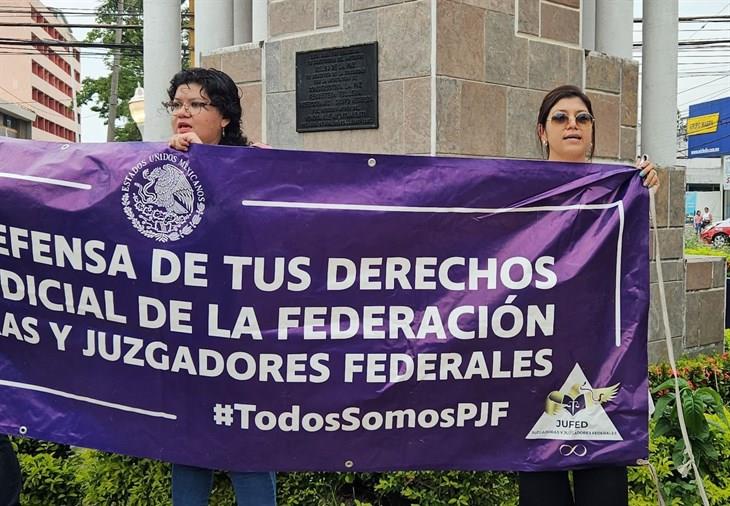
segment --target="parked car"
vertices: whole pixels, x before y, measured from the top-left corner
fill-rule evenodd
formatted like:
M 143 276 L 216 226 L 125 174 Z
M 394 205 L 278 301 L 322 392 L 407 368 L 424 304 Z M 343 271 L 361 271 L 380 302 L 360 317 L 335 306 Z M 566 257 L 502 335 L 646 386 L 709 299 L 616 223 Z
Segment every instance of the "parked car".
M 730 219 L 717 222 L 706 228 L 700 233 L 700 237 L 703 241 L 716 247 L 730 246 Z

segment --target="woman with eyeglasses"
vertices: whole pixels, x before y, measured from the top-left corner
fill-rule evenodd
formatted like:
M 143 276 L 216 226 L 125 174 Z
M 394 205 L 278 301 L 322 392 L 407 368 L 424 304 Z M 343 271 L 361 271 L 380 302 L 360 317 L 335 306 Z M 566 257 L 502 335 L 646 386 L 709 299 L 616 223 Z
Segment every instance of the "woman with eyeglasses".
M 241 130 L 242 111 L 238 87 L 228 75 L 215 69 L 191 68 L 177 73 L 172 79 L 168 90 L 169 102 L 164 104 L 172 118 L 173 134 L 169 141 L 170 147 L 186 152 L 191 144 L 213 144 L 233 146 L 246 146 L 251 145 Z M 174 506 L 194 506 L 207 505 L 213 481 L 213 470 L 177 464 L 172 465 L 172 493 Z M 229 472 L 238 506 L 276 506 L 275 472 Z
M 606 466 L 573 471 L 573 492 L 571 488 L 567 471 L 547 472 L 520 472 L 519 477 L 519 506 L 628 506 L 628 491 L 627 470 L 625 466 Z M 539 110 L 536 132 L 546 158 L 551 161 L 585 163 L 591 161 L 595 145 L 595 120 L 590 99 L 580 88 L 570 85 L 555 88 L 546 94 Z M 637 164 L 644 186 L 653 189 L 659 188 L 659 180 L 655 167 L 646 157 L 642 157 Z

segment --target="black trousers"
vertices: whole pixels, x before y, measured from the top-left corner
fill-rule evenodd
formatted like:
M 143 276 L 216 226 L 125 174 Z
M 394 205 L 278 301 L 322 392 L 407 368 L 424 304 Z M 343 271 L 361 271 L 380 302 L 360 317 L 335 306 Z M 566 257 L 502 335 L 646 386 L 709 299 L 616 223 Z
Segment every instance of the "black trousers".
M 21 473 L 18 461 L 14 451 L 7 436 L 0 434 L 0 506 L 17 506 L 20 504 L 21 479 Z
M 569 480 L 567 471 L 551 472 L 520 472 L 519 477 L 519 506 L 628 506 L 628 484 L 626 467 L 601 467 L 573 471 L 573 479 L 574 493 L 571 492 Z

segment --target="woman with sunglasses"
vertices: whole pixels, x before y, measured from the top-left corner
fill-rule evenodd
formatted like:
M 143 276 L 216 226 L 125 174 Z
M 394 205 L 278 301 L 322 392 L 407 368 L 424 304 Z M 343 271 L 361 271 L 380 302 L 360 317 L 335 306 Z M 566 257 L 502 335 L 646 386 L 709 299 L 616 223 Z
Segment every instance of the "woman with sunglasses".
M 242 111 L 238 87 L 228 75 L 215 69 L 191 68 L 177 73 L 172 79 L 168 90 L 169 102 L 163 104 L 171 115 L 173 135 L 169 141 L 170 147 L 186 152 L 191 144 L 213 144 L 235 146 L 249 146 L 249 142 L 241 130 Z M 194 506 L 207 505 L 213 481 L 213 470 L 177 464 L 172 465 L 172 493 L 174 506 Z M 239 506 L 276 506 L 275 472 L 228 472 Z
M 628 491 L 627 470 L 625 466 L 607 466 L 573 471 L 573 492 L 571 488 L 567 471 L 549 472 L 520 472 L 519 477 L 520 506 L 628 506 Z M 591 161 L 595 143 L 595 121 L 590 99 L 580 88 L 565 84 L 546 93 L 538 113 L 537 133 L 546 158 L 551 161 L 585 163 Z M 653 189 L 659 188 L 659 180 L 655 167 L 645 156 L 637 164 L 644 186 Z

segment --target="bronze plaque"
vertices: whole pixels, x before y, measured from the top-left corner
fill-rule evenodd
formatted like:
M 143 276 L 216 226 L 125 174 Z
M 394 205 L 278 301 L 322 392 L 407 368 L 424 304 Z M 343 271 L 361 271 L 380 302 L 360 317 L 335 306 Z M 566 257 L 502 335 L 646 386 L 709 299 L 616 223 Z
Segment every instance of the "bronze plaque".
M 378 128 L 378 78 L 377 43 L 304 52 L 297 52 L 296 57 L 296 132 L 303 132 Z

